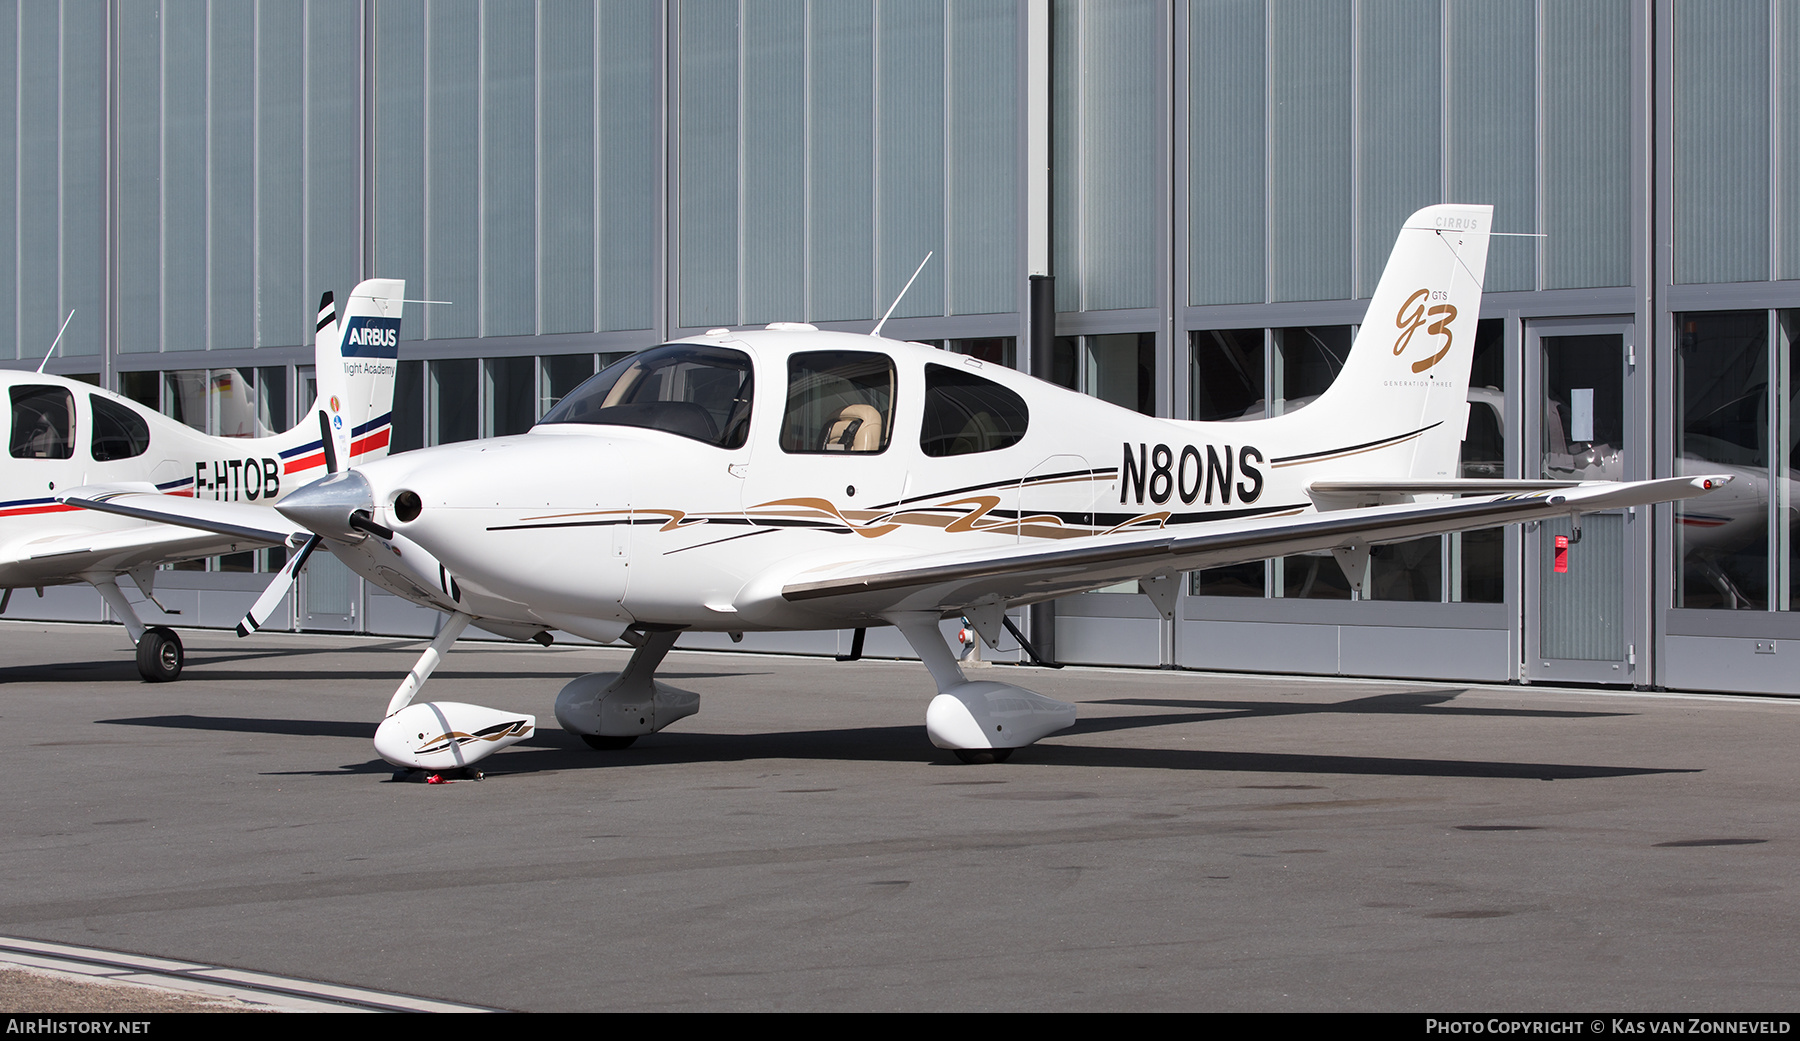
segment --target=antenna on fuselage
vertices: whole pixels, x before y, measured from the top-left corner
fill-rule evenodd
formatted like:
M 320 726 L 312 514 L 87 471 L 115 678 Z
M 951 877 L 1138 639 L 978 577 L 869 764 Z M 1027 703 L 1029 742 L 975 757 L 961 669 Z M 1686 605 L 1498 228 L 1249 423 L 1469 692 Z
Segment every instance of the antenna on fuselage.
M 894 312 L 918 276 L 934 254 L 935 251 L 928 251 L 925 257 L 889 308 L 871 332 L 870 336 L 879 336 L 885 323 Z
M 38 374 L 42 374 L 45 366 L 56 348 L 75 312 L 71 309 L 45 356 L 36 370 Z

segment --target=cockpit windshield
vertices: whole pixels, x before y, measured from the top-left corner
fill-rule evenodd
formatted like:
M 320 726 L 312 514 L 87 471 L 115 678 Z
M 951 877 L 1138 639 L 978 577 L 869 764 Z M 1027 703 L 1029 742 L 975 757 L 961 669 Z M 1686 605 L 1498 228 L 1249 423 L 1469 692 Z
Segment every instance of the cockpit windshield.
M 708 345 L 675 343 L 653 348 L 609 366 L 567 395 L 539 421 L 543 424 L 566 423 L 630 426 L 661 430 L 727 449 L 743 447 L 747 437 L 753 386 L 751 358 L 739 351 Z

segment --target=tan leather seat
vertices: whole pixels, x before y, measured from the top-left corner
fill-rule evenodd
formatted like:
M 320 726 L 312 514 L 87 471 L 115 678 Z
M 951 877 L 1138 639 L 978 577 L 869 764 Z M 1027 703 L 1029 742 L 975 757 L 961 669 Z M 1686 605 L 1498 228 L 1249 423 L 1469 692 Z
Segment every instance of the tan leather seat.
M 872 452 L 879 451 L 882 445 L 882 416 L 876 408 L 867 404 L 858 403 L 844 406 L 826 427 L 822 448 L 827 451 Z

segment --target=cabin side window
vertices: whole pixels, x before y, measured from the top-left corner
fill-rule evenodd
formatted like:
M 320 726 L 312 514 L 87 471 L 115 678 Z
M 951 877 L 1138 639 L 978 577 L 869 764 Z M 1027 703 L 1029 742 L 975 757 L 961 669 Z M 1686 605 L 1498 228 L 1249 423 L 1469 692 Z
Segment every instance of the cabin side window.
M 921 433 L 921 448 L 928 457 L 943 457 L 999 450 L 1016 444 L 1024 437 L 1028 423 L 1028 407 L 1022 397 L 997 383 L 957 368 L 929 363 L 926 367 L 926 394 Z
M 882 353 L 855 351 L 818 351 L 793 354 L 789 360 L 789 387 L 779 446 L 788 453 L 880 453 L 887 448 L 892 435 L 896 372 L 892 359 Z
M 12 419 L 10 442 L 11 457 L 26 459 L 67 459 L 73 456 L 74 412 L 74 398 L 67 390 L 52 386 L 17 386 L 11 389 Z
M 112 461 L 133 458 L 146 453 L 149 442 L 149 429 L 145 420 L 133 410 L 96 394 L 89 394 L 93 417 L 91 439 L 91 453 L 94 461 Z

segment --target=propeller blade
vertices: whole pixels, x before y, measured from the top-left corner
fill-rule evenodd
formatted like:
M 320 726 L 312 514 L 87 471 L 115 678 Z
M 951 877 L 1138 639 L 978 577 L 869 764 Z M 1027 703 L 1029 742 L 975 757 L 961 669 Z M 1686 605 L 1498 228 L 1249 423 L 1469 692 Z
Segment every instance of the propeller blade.
M 237 633 L 241 638 L 257 631 L 264 625 L 291 588 L 298 573 L 322 539 L 317 533 L 311 535 L 288 560 L 237 626 Z

